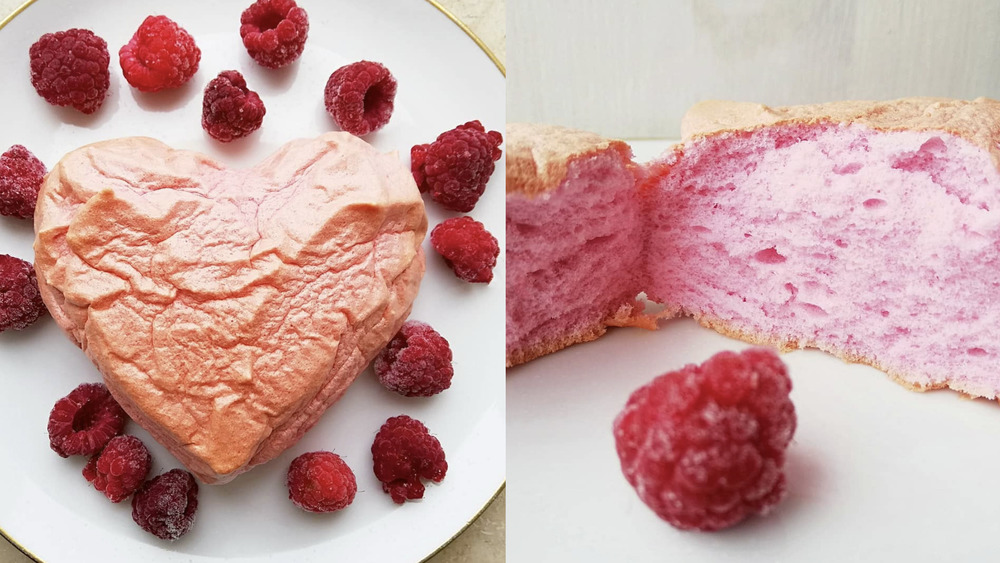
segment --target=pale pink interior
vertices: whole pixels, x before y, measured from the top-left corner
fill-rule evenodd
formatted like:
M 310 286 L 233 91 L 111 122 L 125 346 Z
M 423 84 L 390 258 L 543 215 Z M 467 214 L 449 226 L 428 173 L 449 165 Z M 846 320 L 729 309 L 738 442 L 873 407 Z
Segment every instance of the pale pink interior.
M 986 151 L 960 138 L 937 132 L 876 132 L 862 126 L 823 125 L 764 128 L 753 133 L 723 134 L 687 145 L 678 163 L 645 194 L 647 252 L 645 289 L 650 297 L 709 320 L 722 318 L 732 329 L 779 341 L 790 341 L 868 360 L 917 387 L 950 386 L 979 396 L 994 397 L 1000 384 L 996 369 L 1000 353 L 1000 176 Z
M 607 153 L 571 162 L 564 182 L 555 190 L 534 198 L 512 195 L 507 198 L 506 242 L 507 350 L 530 349 L 542 343 L 591 330 L 622 304 L 632 303 L 639 290 L 635 274 L 641 246 L 640 233 L 635 227 L 640 221 L 633 174 L 615 153 Z

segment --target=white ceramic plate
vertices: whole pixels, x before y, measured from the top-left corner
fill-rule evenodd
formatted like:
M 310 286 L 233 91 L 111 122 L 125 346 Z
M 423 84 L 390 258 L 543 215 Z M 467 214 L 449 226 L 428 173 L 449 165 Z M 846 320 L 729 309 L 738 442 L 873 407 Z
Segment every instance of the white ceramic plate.
M 996 486 L 1000 459 L 1000 410 L 994 402 L 965 399 L 950 390 L 919 394 L 907 390 L 873 368 L 845 363 L 818 351 L 798 351 L 783 355 L 793 380 L 793 397 L 799 424 L 787 457 L 788 496 L 771 514 L 718 533 L 678 532 L 644 506 L 622 475 L 613 440 L 612 424 L 631 392 L 658 375 L 690 363 L 701 363 L 717 351 L 745 349 L 747 345 L 703 328 L 687 318 L 667 322 L 657 331 L 614 329 L 597 341 L 573 347 L 507 371 L 508 430 L 507 551 L 510 561 L 637 562 L 821 562 L 872 561 L 884 562 L 995 561 L 995 538 L 1000 537 L 1000 489 Z M 669 142 L 632 142 L 639 160 L 659 154 Z
M 191 532 L 174 543 L 162 542 L 132 523 L 129 502 L 113 506 L 80 475 L 85 459 L 62 459 L 47 447 L 46 421 L 53 403 L 83 381 L 99 381 L 99 373 L 48 318 L 22 333 L 0 333 L 0 528 L 24 549 L 46 563 L 118 561 L 418 561 L 430 555 L 473 520 L 504 482 L 503 257 L 489 286 L 458 281 L 425 242 L 429 267 L 411 317 L 431 322 L 453 345 L 456 375 L 451 389 L 431 399 L 406 399 L 383 389 L 368 371 L 298 444 L 276 459 L 223 486 L 201 486 L 197 520 Z M 0 74 L 6 83 L 0 94 L 4 117 L 0 145 L 24 144 L 50 167 L 67 151 L 89 142 L 127 135 L 152 135 L 173 146 L 201 151 L 234 166 L 250 166 L 287 141 L 337 129 L 323 109 L 322 88 L 333 69 L 362 58 L 383 62 L 400 83 L 391 123 L 367 139 L 382 151 L 398 150 L 407 165 L 411 145 L 432 141 L 440 132 L 477 118 L 489 129 L 504 131 L 505 82 L 502 73 L 468 35 L 431 3 L 418 0 L 355 1 L 301 0 L 310 17 L 310 34 L 303 57 L 289 68 L 273 71 L 258 67 L 248 56 L 238 36 L 240 14 L 251 0 L 175 1 L 156 4 L 123 1 L 37 0 L 0 30 Z M 29 85 L 28 48 L 41 34 L 73 27 L 89 28 L 107 41 L 112 55 L 110 96 L 92 117 L 48 105 Z M 371 470 L 370 444 L 385 418 L 404 413 L 422 420 L 440 440 L 448 456 L 449 470 L 441 485 L 429 485 L 424 500 L 397 506 L 383 493 Z M 135 92 L 122 77 L 116 53 L 151 12 L 168 15 L 193 34 L 203 53 L 200 69 L 188 86 L 152 95 Z M 358 476 L 359 494 L 350 508 L 334 515 L 309 515 L 288 502 L 284 478 L 289 462 L 299 453 L 330 448 L 344 457 Z M 224 146 L 210 139 L 200 127 L 202 90 L 220 70 L 239 69 L 264 101 L 268 111 L 261 129 L 247 138 Z M 503 248 L 504 177 L 497 172 L 472 215 L 497 235 Z M 32 228 L 27 222 L 0 216 L 0 252 L 31 259 Z M 153 451 L 153 475 L 180 465 L 132 422 L 126 430 L 141 437 Z M 431 202 L 427 206 L 431 227 L 449 215 Z

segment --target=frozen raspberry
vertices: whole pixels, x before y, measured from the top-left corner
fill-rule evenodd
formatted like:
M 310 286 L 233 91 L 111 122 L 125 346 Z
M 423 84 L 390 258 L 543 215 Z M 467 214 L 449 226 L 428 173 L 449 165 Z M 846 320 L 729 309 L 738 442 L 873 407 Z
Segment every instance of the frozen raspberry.
M 444 478 L 448 467 L 443 450 L 438 440 L 429 434 L 428 429 L 420 422 L 405 415 L 401 415 L 387 420 L 376 435 L 372 448 L 375 475 L 395 503 L 401 504 L 408 500 L 423 498 L 425 488 L 420 478 L 440 482 Z
M 303 52 L 309 29 L 309 23 L 306 11 L 291 0 L 258 0 L 242 13 L 241 19 L 240 36 L 250 56 L 259 64 L 268 68 L 279 68 L 294 62 Z
M 289 497 L 294 504 L 307 511 L 320 513 L 341 510 L 352 503 L 358 490 L 354 473 L 341 457 L 333 453 L 325 451 L 316 451 L 303 454 L 295 458 L 290 465 L 287 476 L 287 483 L 289 490 Z
M 324 98 L 326 110 L 333 118 L 341 129 L 357 136 L 366 135 L 379 129 L 388 123 L 394 108 L 394 101 L 397 89 L 397 82 L 387 68 L 379 63 L 368 61 L 360 61 L 342 67 L 333 72 L 329 78 L 324 91 Z
M 143 529 L 159 538 L 167 540 L 175 540 L 187 533 L 192 526 L 198 504 L 198 484 L 189 472 L 179 469 L 173 469 L 144 483 L 132 496 L 132 518 Z
M 119 51 L 119 61 L 125 78 L 130 85 L 144 92 L 155 92 L 160 90 L 179 87 L 191 79 L 198 69 L 201 56 L 201 52 L 191 35 L 166 16 L 147 16 L 129 41 Z
M 102 105 L 110 84 L 109 64 L 110 58 L 106 42 L 89 30 L 75 28 L 64 31 L 45 34 L 29 48 L 31 82 L 39 95 L 52 105 L 72 107 L 85 114 L 92 114 Z
M 495 163 L 501 156 L 502 135 L 496 131 L 486 132 L 480 121 L 472 121 L 442 133 L 433 143 L 413 146 L 411 150 L 411 170 L 421 192 L 429 192 L 432 199 L 447 209 L 462 212 L 470 212 L 484 192 L 488 181 L 495 168 Z
M 22 145 L 14 145 L 0 156 L 0 215 L 12 216 L 26 219 L 33 217 L 39 190 L 47 170 L 44 164 Z
M 446 219 L 432 230 L 430 239 L 433 247 L 445 260 L 459 278 L 472 283 L 489 283 L 493 278 L 493 272 L 499 252 L 498 240 L 485 229 L 484 225 L 468 216 Z
M 34 323 L 46 310 L 38 289 L 35 271 L 31 263 L 18 258 L 0 253 L 0 332 L 8 330 L 21 330 Z
M 390 390 L 405 396 L 429 397 L 449 388 L 453 377 L 452 352 L 447 341 L 428 324 L 417 321 L 407 321 L 381 352 L 375 358 L 374 369 L 379 381 Z
M 796 428 L 796 415 L 789 394 L 792 385 L 784 365 L 773 351 L 757 348 L 740 353 L 720 352 L 700 366 L 691 365 L 659 377 L 633 393 L 614 423 L 614 434 L 623 472 L 642 500 L 660 517 L 679 529 L 718 530 L 735 524 L 753 513 L 763 514 L 780 501 L 786 489 L 783 471 L 786 449 Z
M 94 455 L 101 451 L 113 437 L 121 433 L 126 421 L 126 415 L 105 386 L 100 383 L 85 383 L 80 385 L 68 395 L 56 402 L 49 416 L 48 427 L 51 448 L 62 457 L 73 455 Z
M 127 435 L 120 435 L 111 439 L 100 454 L 94 455 L 83 469 L 83 476 L 90 482 L 112 502 L 117 503 L 134 493 L 144 481 L 150 469 L 152 458 L 147 448 L 138 437 Z
M 222 72 L 207 85 L 204 95 L 202 119 L 202 127 L 215 139 L 222 142 L 228 142 L 248 135 L 260 127 L 266 111 L 264 104 L 256 92 L 249 90 L 244 78 L 238 71 L 230 70 Z

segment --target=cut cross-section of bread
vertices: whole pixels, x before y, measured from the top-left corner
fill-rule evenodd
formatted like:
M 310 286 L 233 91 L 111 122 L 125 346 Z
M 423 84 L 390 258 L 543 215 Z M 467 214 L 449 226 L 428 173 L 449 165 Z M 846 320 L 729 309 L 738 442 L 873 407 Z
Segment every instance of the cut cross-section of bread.
M 637 188 L 624 181 L 602 187 L 606 193 L 628 194 L 639 203 L 636 224 L 619 224 L 624 232 L 640 234 L 642 251 L 636 267 L 638 284 L 614 286 L 627 291 L 623 298 L 645 292 L 649 298 L 715 329 L 749 341 L 786 348 L 817 347 L 847 360 L 874 365 L 915 390 L 948 387 L 970 395 L 994 398 L 1000 393 L 1000 379 L 993 368 L 1000 359 L 1000 180 L 1000 101 L 913 98 L 884 102 L 848 102 L 780 108 L 733 102 L 705 102 L 694 107 L 684 120 L 685 141 L 642 169 Z M 523 242 L 508 230 L 508 245 Z M 618 258 L 612 251 L 595 262 Z M 508 272 L 526 268 L 509 263 Z M 519 141 L 509 134 L 508 147 Z
M 593 134 L 551 126 L 509 124 L 507 129 L 506 276 L 507 366 L 516 365 L 575 343 L 592 340 L 603 334 L 608 326 L 640 321 L 641 306 L 636 302 L 641 247 L 639 204 L 634 192 L 639 169 L 632 164 L 630 147 L 619 141 L 608 141 Z

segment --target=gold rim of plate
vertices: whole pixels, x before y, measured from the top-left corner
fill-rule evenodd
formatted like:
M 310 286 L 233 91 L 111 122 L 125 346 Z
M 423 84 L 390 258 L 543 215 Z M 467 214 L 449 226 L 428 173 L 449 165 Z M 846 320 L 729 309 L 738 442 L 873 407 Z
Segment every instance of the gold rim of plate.
M 505 78 L 506 77 L 505 66 L 496 55 L 477 34 L 472 31 L 467 25 L 454 14 L 443 6 L 436 0 L 424 0 L 438 10 L 461 29 L 489 58 Z M 491 497 L 487 503 L 451 537 L 443 544 L 421 560 L 421 563 L 426 562 L 444 549 L 471 526 L 487 509 L 505 489 L 505 481 Z M 44 563 L 41 559 L 19 543 L 0 526 L 0 535 L 27 557 L 38 563 Z M 0 21 L 0 31 L 4 28 L 7 24 L 37 0 L 27 0 Z

